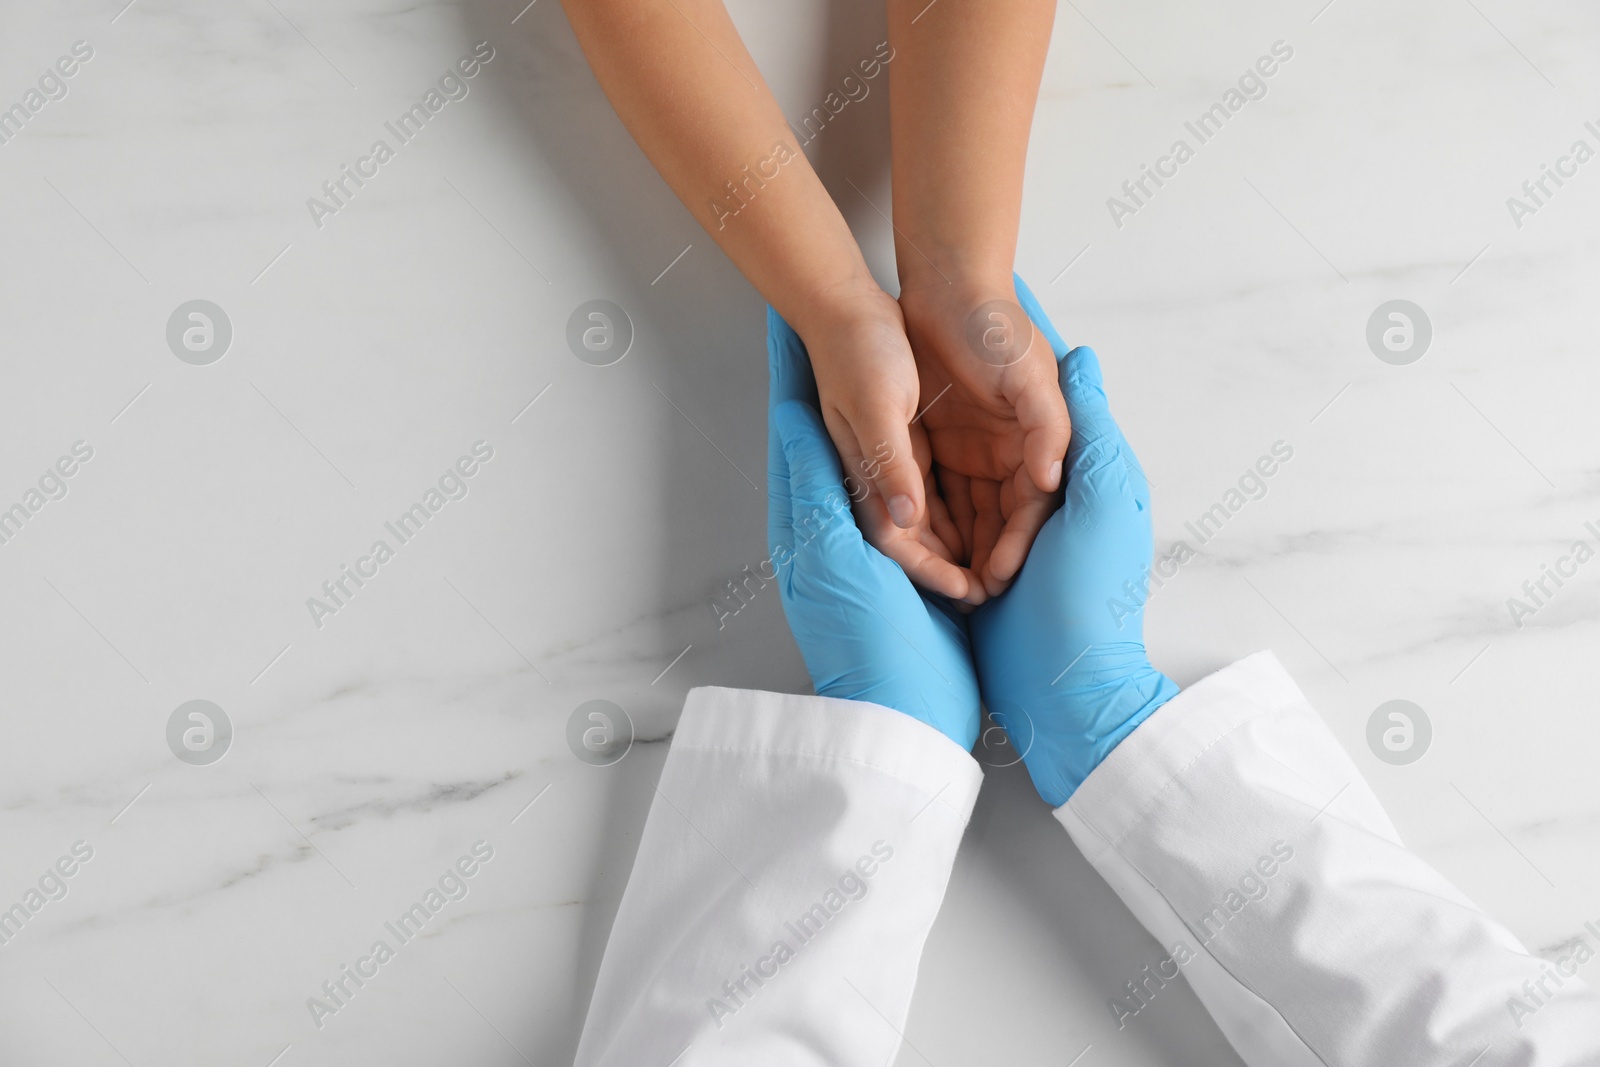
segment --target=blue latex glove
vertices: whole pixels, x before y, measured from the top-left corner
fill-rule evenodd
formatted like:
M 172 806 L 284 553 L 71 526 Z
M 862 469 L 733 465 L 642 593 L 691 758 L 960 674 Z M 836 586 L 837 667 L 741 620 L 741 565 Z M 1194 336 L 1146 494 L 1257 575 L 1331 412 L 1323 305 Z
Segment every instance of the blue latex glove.
M 1065 358 L 1068 349 L 1062 337 L 1047 316 L 1037 298 L 1019 275 L 1014 273 L 1013 277 L 1015 290 L 1021 306 L 1043 335 L 1058 363 Z
M 1060 378 L 1074 429 L 1066 458 L 1065 501 L 1044 525 L 1012 589 L 973 614 L 970 623 L 985 703 L 1023 758 L 1039 794 L 1053 806 L 1061 806 L 1107 754 L 1143 720 L 1178 693 L 1179 687 L 1151 666 L 1143 641 L 1143 623 L 1153 545 L 1148 481 L 1108 409 L 1098 362 L 1090 348 L 1074 348 L 1060 364 Z
M 854 521 L 840 462 L 816 407 L 816 387 L 805 347 L 796 333 L 769 307 L 769 543 L 784 610 L 818 695 L 872 702 L 899 710 L 936 728 L 969 751 L 979 730 L 979 695 L 964 618 L 942 597 L 920 592 L 897 565 L 865 542 Z

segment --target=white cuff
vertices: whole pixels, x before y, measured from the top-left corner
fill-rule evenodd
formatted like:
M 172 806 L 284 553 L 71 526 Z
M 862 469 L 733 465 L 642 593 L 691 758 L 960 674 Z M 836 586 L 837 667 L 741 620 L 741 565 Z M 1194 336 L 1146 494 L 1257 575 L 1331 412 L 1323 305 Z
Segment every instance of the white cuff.
M 745 755 L 764 754 L 820 764 L 845 763 L 871 768 L 927 794 L 939 793 L 940 802 L 965 820 L 973 807 L 983 777 L 981 766 L 969 753 L 933 727 L 902 712 L 866 701 L 717 687 L 700 687 L 690 690 L 673 742 L 673 749 Z
M 1147 718 L 1107 756 L 1063 805 L 1083 813 L 1098 831 L 1114 842 L 1121 839 L 1136 825 L 1159 795 L 1210 747 L 1254 718 L 1306 703 L 1304 696 L 1271 651 L 1258 651 L 1187 688 Z

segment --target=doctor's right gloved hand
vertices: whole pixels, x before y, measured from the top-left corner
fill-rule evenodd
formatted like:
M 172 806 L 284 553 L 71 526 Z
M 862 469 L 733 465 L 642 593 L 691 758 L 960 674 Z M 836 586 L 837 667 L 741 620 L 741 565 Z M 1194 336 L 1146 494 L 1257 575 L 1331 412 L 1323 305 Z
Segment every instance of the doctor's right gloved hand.
M 976 741 L 980 718 L 978 690 L 965 620 L 945 598 L 918 590 L 898 565 L 865 541 L 854 519 L 842 466 L 815 404 L 816 388 L 805 346 L 791 328 L 769 308 L 769 544 L 784 611 L 818 695 L 871 702 L 900 711 L 933 726 L 968 751 Z
M 1069 352 L 1058 368 L 1074 431 L 1066 458 L 1065 501 L 1044 525 L 1012 590 L 974 612 L 970 622 L 984 701 L 1021 756 L 1040 795 L 1054 807 L 1062 805 L 1112 749 L 1154 711 L 1177 694 L 1180 688 L 1150 664 L 1143 641 L 1144 608 L 1153 548 L 1148 482 L 1108 408 L 1098 361 L 1092 350 L 1081 346 Z

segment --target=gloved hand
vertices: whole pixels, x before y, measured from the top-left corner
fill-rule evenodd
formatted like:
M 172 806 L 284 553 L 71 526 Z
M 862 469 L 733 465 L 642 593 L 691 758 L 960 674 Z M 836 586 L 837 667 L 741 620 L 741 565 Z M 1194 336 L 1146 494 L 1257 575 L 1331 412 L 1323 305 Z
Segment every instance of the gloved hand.
M 1098 362 L 1092 350 L 1081 346 L 1069 352 L 1058 368 L 1074 431 L 1066 459 L 1064 504 L 1046 521 L 1012 589 L 973 613 L 970 622 L 984 701 L 1021 755 L 1039 794 L 1054 807 L 1062 805 L 1105 756 L 1143 720 L 1178 693 L 1179 687 L 1151 666 L 1142 638 L 1153 543 L 1148 482 L 1108 409 Z
M 899 566 L 865 542 L 851 514 L 851 500 L 842 468 L 816 407 L 816 387 L 805 348 L 793 330 L 769 308 L 769 543 L 784 610 L 818 695 L 871 702 L 899 710 L 938 729 L 969 751 L 980 727 L 978 690 L 964 618 L 942 597 L 918 591 Z M 866 492 L 858 478 L 849 483 Z

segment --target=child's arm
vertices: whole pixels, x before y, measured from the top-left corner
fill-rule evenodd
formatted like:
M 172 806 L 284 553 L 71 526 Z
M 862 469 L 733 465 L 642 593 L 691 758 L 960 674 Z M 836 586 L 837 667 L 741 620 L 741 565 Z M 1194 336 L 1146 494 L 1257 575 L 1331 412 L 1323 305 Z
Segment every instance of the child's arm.
M 933 525 L 959 543 L 937 496 L 924 491 L 929 452 L 923 429 L 911 425 L 918 409 L 919 383 L 898 305 L 874 283 L 849 228 L 801 151 L 720 0 L 564 0 L 567 15 L 600 83 L 622 120 L 657 170 L 740 270 L 803 339 L 815 365 L 821 411 L 847 471 L 876 489 L 857 509 L 870 539 L 924 586 L 958 598 L 969 596 L 968 574 L 956 565 Z
M 1008 585 L 1049 513 L 1070 428 L 1056 378 L 1055 352 L 1021 314 L 1013 274 L 1029 133 L 1053 21 L 1054 0 L 888 0 L 890 42 L 895 51 L 891 84 L 893 207 L 902 306 L 927 401 L 943 393 L 924 418 L 945 497 L 957 519 L 974 569 L 994 596 Z M 973 353 L 969 325 L 976 313 L 988 337 L 1003 341 L 1006 326 L 1033 340 L 1029 351 Z

